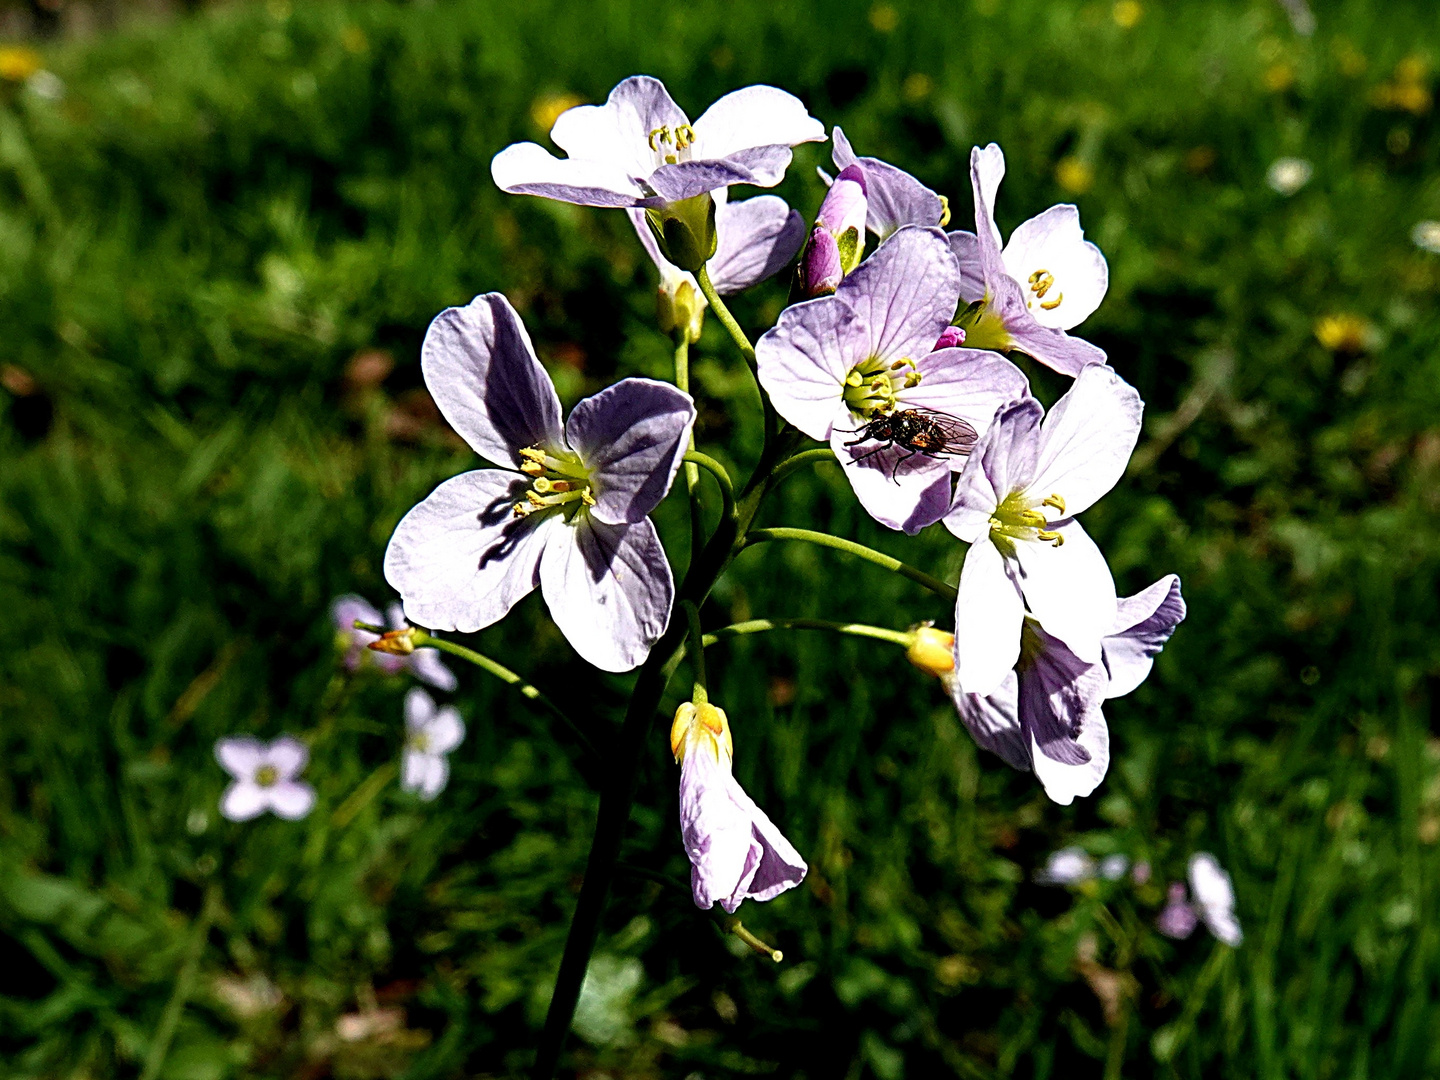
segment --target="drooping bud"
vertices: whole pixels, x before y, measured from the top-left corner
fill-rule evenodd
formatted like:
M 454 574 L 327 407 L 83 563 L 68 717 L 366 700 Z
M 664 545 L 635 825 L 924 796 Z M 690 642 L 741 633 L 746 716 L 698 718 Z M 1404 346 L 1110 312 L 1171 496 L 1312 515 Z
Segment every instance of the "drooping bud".
M 646 220 L 664 257 L 676 267 L 696 274 L 715 253 L 717 246 L 717 235 L 715 221 L 715 204 L 711 195 L 706 192 L 691 198 L 665 204 L 661 208 L 645 210 Z
M 707 301 L 687 276 L 675 282 L 663 281 L 657 293 L 657 321 L 662 333 L 673 334 L 678 330 L 684 332 L 686 341 L 693 344 L 699 340 L 703 326 Z
M 709 703 L 698 704 L 688 701 L 681 704 L 677 710 L 672 725 L 670 740 L 672 752 L 677 762 L 681 761 L 687 752 L 689 744 L 695 737 L 708 739 L 717 759 L 721 756 L 718 749 L 723 746 L 726 762 L 733 758 L 733 741 L 725 711 Z
M 415 650 L 414 638 L 417 631 L 415 627 L 407 627 L 403 629 L 385 632 L 376 640 L 369 643 L 368 648 L 375 651 L 397 655 L 411 655 Z
M 958 347 L 964 344 L 966 337 L 965 330 L 958 326 L 953 326 L 948 327 L 941 333 L 932 350 L 937 351 L 942 349 Z
M 833 293 L 838 287 L 844 276 L 841 252 L 835 239 L 822 225 L 816 225 L 802 252 L 796 280 L 798 299 L 808 299 Z
M 912 642 L 906 652 L 907 659 L 919 670 L 936 677 L 944 677 L 955 669 L 954 647 L 955 639 L 953 634 L 939 630 L 928 624 L 922 624 L 912 629 Z

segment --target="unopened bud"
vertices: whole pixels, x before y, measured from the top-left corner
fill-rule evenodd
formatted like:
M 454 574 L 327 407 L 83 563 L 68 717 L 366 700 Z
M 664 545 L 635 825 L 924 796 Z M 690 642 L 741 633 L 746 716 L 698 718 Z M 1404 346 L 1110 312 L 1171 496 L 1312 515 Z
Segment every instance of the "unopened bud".
M 835 239 L 823 226 L 817 225 L 813 230 L 802 254 L 800 264 L 797 270 L 797 285 L 801 300 L 834 293 L 844 276 L 840 249 Z
M 414 627 L 407 627 L 403 629 L 385 632 L 380 638 L 368 644 L 368 648 L 377 651 L 397 655 L 409 655 L 413 653 L 415 648 L 414 637 L 416 631 Z
M 723 745 L 727 756 L 733 758 L 733 741 L 725 712 L 712 704 L 687 701 L 678 706 L 672 725 L 670 741 L 673 756 L 678 763 L 682 758 L 692 737 L 708 736 L 714 745 Z
M 700 195 L 667 204 L 659 208 L 646 210 L 646 220 L 664 257 L 671 263 L 682 270 L 697 273 L 714 254 L 717 247 L 717 236 L 715 224 L 715 204 L 711 195 L 706 191 Z
M 667 334 L 683 331 L 687 342 L 694 343 L 698 341 L 703 328 L 706 299 L 686 277 L 676 283 L 663 282 L 657 293 L 657 322 L 661 331 Z
M 816 224 L 824 227 L 837 238 L 853 227 L 863 238 L 868 208 L 866 185 L 863 170 L 857 165 L 852 165 L 842 170 L 829 189 L 817 215 Z
M 957 326 L 949 326 L 941 333 L 934 346 L 932 351 L 937 351 L 942 349 L 958 347 L 964 344 L 966 337 L 965 331 Z
M 944 677 L 955 669 L 954 649 L 955 639 L 953 634 L 936 629 L 929 625 L 922 625 L 912 630 L 912 642 L 906 652 L 907 659 L 918 669 L 936 677 Z

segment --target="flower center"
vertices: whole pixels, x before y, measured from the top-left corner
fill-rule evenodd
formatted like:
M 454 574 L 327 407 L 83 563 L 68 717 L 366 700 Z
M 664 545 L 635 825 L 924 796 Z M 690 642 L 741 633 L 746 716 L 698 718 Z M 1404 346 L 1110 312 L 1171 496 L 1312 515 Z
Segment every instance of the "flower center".
M 907 358 L 891 361 L 876 357 L 872 357 L 854 366 L 847 375 L 844 383 L 843 398 L 851 411 L 867 421 L 878 415 L 887 415 L 896 409 L 899 391 L 918 385 L 923 377 L 914 362 Z
M 410 749 L 422 754 L 428 753 L 430 746 L 430 739 L 427 733 L 422 731 L 417 731 L 411 733 L 407 741 Z
M 279 779 L 278 771 L 275 766 L 267 764 L 260 767 L 256 772 L 254 776 L 254 782 L 259 786 L 267 788 L 274 785 Z
M 1028 277 L 1028 290 L 1031 295 L 1026 301 L 1028 309 L 1038 300 L 1041 308 L 1048 311 L 1058 308 L 1063 300 L 1064 292 L 1057 290 L 1050 299 L 1044 299 L 1055 286 L 1055 275 L 1047 269 L 1038 269 Z
M 692 153 L 691 148 L 695 141 L 695 134 L 692 127 L 686 123 L 674 127 L 662 126 L 649 132 L 647 140 L 649 148 L 655 156 L 656 167 L 691 160 Z
M 964 345 L 968 348 L 1007 352 L 1013 347 L 1013 341 L 1000 316 L 991 303 L 992 295 L 987 293 L 986 298 L 972 303 L 959 314 L 955 322 L 964 332 Z
M 513 504 L 514 516 L 523 518 L 539 511 L 564 508 L 567 518 L 584 506 L 594 506 L 596 502 L 587 470 L 573 457 L 557 457 L 538 447 L 530 447 L 518 451 L 522 460 L 521 471 L 532 478 L 530 489 L 525 492 L 524 499 Z
M 989 520 L 992 540 L 1007 543 L 1014 540 L 1047 542 L 1056 547 L 1063 545 L 1064 537 L 1057 531 L 1046 529 L 1049 520 L 1045 511 L 1040 507 L 1052 507 L 1063 517 L 1065 513 L 1065 500 L 1059 495 L 1053 493 L 1037 503 L 1017 491 L 1006 497 L 995 510 Z

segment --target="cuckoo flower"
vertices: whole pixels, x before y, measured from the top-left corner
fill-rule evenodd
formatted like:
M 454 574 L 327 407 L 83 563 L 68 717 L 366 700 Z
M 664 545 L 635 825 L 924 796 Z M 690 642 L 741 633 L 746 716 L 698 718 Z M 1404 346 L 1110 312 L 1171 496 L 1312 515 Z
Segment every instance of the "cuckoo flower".
M 962 297 L 973 306 L 964 319 L 971 346 L 1003 350 L 1018 349 L 1061 373 L 1074 376 L 1087 364 L 1106 362 L 1101 349 L 1065 333 L 1088 317 L 1098 306 L 1108 288 L 1108 267 L 1098 247 L 1084 240 L 1075 206 L 1057 205 L 1017 227 L 1002 250 L 1000 233 L 992 217 L 996 193 L 1005 170 L 1004 155 L 995 143 L 971 150 L 971 174 L 976 212 L 976 233 L 956 231 L 949 238 L 964 270 Z
M 268 744 L 249 737 L 227 737 L 217 740 L 214 753 L 218 761 L 234 780 L 221 798 L 221 814 L 232 821 L 247 821 L 269 810 L 285 819 L 293 820 L 305 817 L 313 807 L 316 794 L 311 786 L 296 779 L 308 761 L 308 747 L 291 736 L 282 736 Z
M 990 695 L 1019 659 L 1025 609 L 1082 664 L 1093 665 L 1101 661 L 1101 639 L 1109 633 L 1117 612 L 1113 579 L 1098 548 L 1074 518 L 1111 488 L 1123 472 L 1139 433 L 1142 405 L 1138 394 L 1106 365 L 1087 366 L 1046 417 L 1034 398 L 1022 398 L 1002 407 L 975 446 L 960 477 L 945 525 L 969 545 L 959 585 L 956 615 L 958 678 L 968 692 Z
M 804 219 L 777 196 L 762 196 L 729 203 L 725 188 L 715 191 L 717 249 L 706 265 L 712 284 L 721 296 L 741 292 L 777 273 L 796 255 L 804 239 Z M 662 254 L 642 209 L 632 208 L 627 211 L 641 242 L 660 273 L 659 305 L 661 328 L 668 332 L 678 327 L 686 329 L 691 341 L 697 340 L 707 302 L 699 289 L 694 275 L 673 265 Z
M 578 106 L 560 114 L 549 136 L 568 156 L 560 160 L 534 142 L 510 145 L 493 159 L 491 169 L 495 183 L 506 192 L 537 195 L 582 205 L 657 208 L 739 183 L 771 188 L 780 182 L 792 158 L 791 146 L 825 139 L 823 124 L 811 117 L 800 99 L 774 87 L 756 84 L 721 97 L 692 124 L 658 79 L 636 75 L 616 85 L 603 106 Z
M 779 414 L 811 438 L 829 441 L 865 510 L 887 526 L 913 533 L 944 516 L 950 497 L 950 479 L 977 433 L 985 431 L 999 404 L 1028 392 L 1020 370 L 993 353 L 959 348 L 931 349 L 950 322 L 958 294 L 959 268 L 939 229 L 909 227 L 900 230 L 842 282 L 835 294 L 791 306 L 755 346 L 760 379 Z M 926 453 L 867 431 L 874 420 L 928 416 L 956 437 Z
M 671 732 L 671 748 L 680 767 L 680 820 L 683 844 L 692 865 L 692 888 L 695 905 L 707 910 L 717 902 L 732 915 L 745 898 L 766 901 L 803 881 L 807 868 L 805 861 L 732 776 L 733 742 L 725 713 L 714 705 L 685 703 L 677 710 Z
M 1243 932 L 1235 912 L 1235 895 L 1230 877 L 1211 853 L 1200 852 L 1191 857 L 1188 870 L 1191 895 L 1188 899 L 1184 883 L 1174 882 L 1169 888 L 1167 904 L 1157 919 L 1157 928 L 1167 936 L 1180 939 L 1188 937 L 1194 931 L 1198 917 L 1217 939 L 1232 947 L 1237 947 L 1243 940 Z
M 841 129 L 837 126 L 832 131 L 832 158 L 842 177 L 853 168 L 858 170 L 864 178 L 867 199 L 866 222 L 869 229 L 883 241 L 905 225 L 944 226 L 949 221 L 949 210 L 945 199 L 899 168 L 872 157 L 858 157 Z M 821 176 L 829 182 L 829 177 L 822 171 Z
M 465 727 L 457 709 L 452 706 L 438 707 L 428 693 L 418 688 L 412 688 L 405 697 L 404 706 L 407 733 L 400 780 L 402 790 L 418 793 L 425 801 L 433 800 L 446 785 L 449 775 L 447 755 L 464 740 Z
M 645 379 L 625 379 L 578 403 L 562 429 L 558 397 L 516 312 L 501 294 L 491 293 L 440 314 L 430 325 L 421 353 L 425 381 L 445 417 L 478 454 L 504 467 L 468 472 L 446 481 L 401 520 L 386 551 L 385 577 L 402 596 L 406 618 L 423 626 L 471 633 L 498 621 L 518 601 L 538 586 L 556 623 L 582 657 L 603 670 L 624 671 L 641 664 L 668 624 L 674 589 L 672 574 L 649 513 L 666 496 L 680 464 L 696 412 L 689 396 L 669 385 Z
M 959 715 L 979 745 L 996 753 L 1018 770 L 1033 770 L 1051 799 L 1064 805 L 1092 793 L 1106 774 L 1109 758 L 1108 730 L 1102 710 L 1103 701 L 1126 694 L 1138 685 L 1186 612 L 1177 578 L 1172 574 L 1117 605 L 1115 622 L 1101 644 L 1101 660 L 1086 664 L 1032 617 L 1022 620 L 1020 653 L 1015 670 L 1006 674 L 998 687 L 988 695 L 967 693 L 961 675 L 946 680 Z
M 419 680 L 444 691 L 453 691 L 457 685 L 457 678 L 442 662 L 436 649 L 420 649 L 405 655 L 370 650 L 367 646 L 378 639 L 379 635 L 354 627 L 356 620 L 378 626 L 382 622 L 380 612 L 365 599 L 355 594 L 347 594 L 337 598 L 332 604 L 331 611 L 346 668 L 353 672 L 369 661 L 387 674 L 394 674 L 407 669 Z M 408 627 L 400 604 L 390 604 L 387 609 L 387 623 L 392 630 L 402 630 Z

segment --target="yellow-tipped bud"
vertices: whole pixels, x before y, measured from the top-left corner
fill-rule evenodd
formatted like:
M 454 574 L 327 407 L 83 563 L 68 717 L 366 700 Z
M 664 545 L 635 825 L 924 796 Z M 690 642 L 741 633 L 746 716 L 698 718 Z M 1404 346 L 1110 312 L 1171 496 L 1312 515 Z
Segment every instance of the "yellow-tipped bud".
M 954 635 L 927 625 L 921 625 L 912 632 L 913 640 L 906 653 L 907 659 L 918 669 L 936 677 L 943 677 L 954 670 Z
M 399 630 L 389 631 L 381 635 L 379 639 L 368 644 L 368 648 L 376 651 L 399 655 L 411 655 L 415 649 L 414 638 L 415 628 L 410 627 Z
M 708 703 L 697 704 L 688 701 L 681 704 L 677 710 L 672 725 L 670 741 L 673 756 L 677 762 L 681 761 L 691 740 L 703 738 L 707 740 L 719 759 L 719 748 L 722 744 L 727 757 L 733 758 L 733 741 L 725 712 L 718 707 Z
M 688 279 L 672 285 L 662 284 L 657 293 L 657 322 L 661 331 L 670 335 L 681 331 L 688 343 L 698 342 L 703 329 L 706 300 Z

